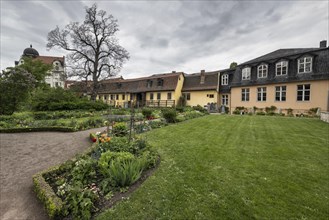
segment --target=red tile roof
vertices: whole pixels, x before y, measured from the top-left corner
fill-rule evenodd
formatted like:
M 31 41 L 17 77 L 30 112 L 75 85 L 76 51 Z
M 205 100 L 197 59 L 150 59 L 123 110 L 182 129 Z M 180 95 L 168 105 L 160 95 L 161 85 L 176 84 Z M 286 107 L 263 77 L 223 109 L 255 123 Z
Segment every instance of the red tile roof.
M 34 59 L 39 60 L 46 64 L 53 64 L 54 61 L 60 61 L 63 65 L 64 63 L 64 56 L 62 57 L 46 56 L 39 56 Z

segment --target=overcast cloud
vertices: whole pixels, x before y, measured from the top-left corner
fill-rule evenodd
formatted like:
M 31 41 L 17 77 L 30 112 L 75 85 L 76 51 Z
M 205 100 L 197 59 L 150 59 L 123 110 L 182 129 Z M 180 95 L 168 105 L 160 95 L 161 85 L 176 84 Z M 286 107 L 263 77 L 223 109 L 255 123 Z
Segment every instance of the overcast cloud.
M 120 29 L 117 35 L 122 46 L 128 50 L 131 58 L 124 66 L 120 74 L 125 78 L 130 78 L 174 71 L 183 71 L 187 73 L 199 72 L 203 68 L 207 71 L 227 69 L 232 61 L 241 63 L 281 48 L 318 47 L 321 40 L 328 40 L 329 24 L 329 1 L 187 1 L 96 1 L 99 8 L 104 10 L 113 15 L 118 21 Z M 57 26 L 62 27 L 72 21 L 83 21 L 85 14 L 84 7 L 93 5 L 94 1 L 1 1 L 1 69 L 14 65 L 14 61 L 19 59 L 24 49 L 31 45 L 38 50 L 40 55 L 51 56 L 64 56 L 67 52 L 54 49 L 46 51 L 47 33 Z

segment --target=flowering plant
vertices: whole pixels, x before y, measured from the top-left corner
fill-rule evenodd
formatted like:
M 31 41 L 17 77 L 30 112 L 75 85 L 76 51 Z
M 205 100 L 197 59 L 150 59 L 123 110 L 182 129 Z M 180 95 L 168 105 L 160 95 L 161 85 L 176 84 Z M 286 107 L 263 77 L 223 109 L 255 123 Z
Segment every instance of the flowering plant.
M 110 142 L 111 138 L 106 134 L 104 134 L 100 135 L 100 137 L 98 139 L 100 143 L 103 143 Z

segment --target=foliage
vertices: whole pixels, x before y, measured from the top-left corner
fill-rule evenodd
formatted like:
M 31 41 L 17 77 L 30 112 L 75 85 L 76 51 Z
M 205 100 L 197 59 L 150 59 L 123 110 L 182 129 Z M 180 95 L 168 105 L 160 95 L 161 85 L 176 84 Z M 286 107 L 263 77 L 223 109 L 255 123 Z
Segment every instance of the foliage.
M 148 123 L 149 125 L 152 129 L 159 128 L 169 125 L 168 124 L 166 121 L 160 120 L 154 120 L 152 121 L 151 121 Z
M 32 91 L 35 85 L 35 79 L 33 75 L 25 70 L 20 68 L 13 69 L 10 71 L 3 71 L 0 77 L 0 115 L 7 114 L 5 115 L 10 115 L 19 109 L 22 104 L 28 100 L 30 92 Z
M 51 172 L 53 169 L 57 169 L 57 166 L 46 171 L 38 173 L 33 176 L 33 181 L 34 191 L 36 192 L 37 196 L 42 202 L 50 218 L 55 218 L 61 216 L 63 211 L 64 204 L 61 199 L 57 197 L 53 190 L 43 177 L 43 174 L 47 172 Z
M 127 135 L 128 134 L 128 130 L 127 126 L 125 122 L 118 122 L 120 123 L 115 123 L 112 129 L 112 132 L 114 136 L 122 137 Z
M 150 119 L 152 115 L 152 111 L 153 113 L 152 109 L 148 108 L 143 108 L 142 111 L 143 116 L 148 119 Z
M 238 64 L 236 63 L 238 62 L 233 62 L 231 63 L 229 68 L 232 69 L 236 68 Z
M 72 180 L 70 181 L 76 182 L 74 183 L 79 182 L 85 185 L 94 181 L 96 177 L 95 167 L 96 165 L 96 161 L 89 157 L 85 157 L 87 158 L 82 158 L 76 161 L 73 169 L 71 174 L 72 176 Z
M 63 49 L 71 53 L 66 56 L 72 70 L 70 76 L 77 76 L 86 79 L 90 79 L 93 81 L 91 89 L 91 99 L 96 101 L 97 92 L 99 84 L 99 80 L 114 75 L 122 66 L 125 61 L 129 59 L 128 52 L 123 47 L 119 45 L 118 41 L 115 36 L 116 32 L 119 30 L 117 22 L 111 14 L 107 16 L 105 11 L 101 10 L 97 10 L 97 5 L 93 4 L 90 8 L 86 7 L 86 16 L 84 22 L 80 24 L 79 22 L 72 22 L 62 30 L 58 27 L 48 33 L 48 39 L 47 48 L 50 49 L 55 47 Z
M 187 102 L 185 97 L 184 96 L 180 96 L 178 100 L 177 107 L 181 108 L 179 107 L 185 107 Z
M 265 112 L 268 114 L 273 114 L 277 108 L 276 106 L 272 106 L 270 107 L 265 107 Z
M 55 88 L 48 88 L 38 89 L 35 93 L 32 99 L 32 108 L 36 111 L 43 111 L 66 110 L 73 110 L 77 109 L 82 110 L 103 110 L 108 108 L 107 104 L 101 101 L 97 101 L 93 102 L 86 99 L 88 98 L 79 98 L 76 94 L 69 90 L 65 90 L 60 87 Z
M 308 112 L 308 114 L 312 116 L 316 115 L 317 112 L 319 108 L 315 107 L 317 108 L 310 108 Z
M 169 109 L 163 109 L 161 110 L 162 114 L 162 115 L 168 123 L 175 123 L 176 121 L 177 113 L 175 109 L 167 108 Z

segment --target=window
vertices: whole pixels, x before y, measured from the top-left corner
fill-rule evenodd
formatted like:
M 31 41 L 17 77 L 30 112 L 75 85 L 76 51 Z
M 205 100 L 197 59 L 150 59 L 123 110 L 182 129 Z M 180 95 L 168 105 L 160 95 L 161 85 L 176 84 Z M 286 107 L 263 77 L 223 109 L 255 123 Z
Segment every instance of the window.
M 186 100 L 190 100 L 191 96 L 190 93 L 184 93 L 183 96 L 184 96 Z
M 112 95 L 114 94 L 110 95 L 110 99 L 113 100 L 114 100 L 114 95 Z
M 257 89 L 257 101 L 266 101 L 266 87 L 260 87 L 258 88 Z
M 161 93 L 157 93 L 157 100 L 161 100 Z
M 117 93 L 116 98 L 116 100 L 119 100 L 119 95 Z
M 57 82 L 55 82 L 55 86 L 58 87 L 59 87 L 59 83 Z
M 207 94 L 207 97 L 212 98 L 214 98 L 214 94 Z
M 106 95 L 104 95 L 104 100 L 107 100 L 108 96 Z
M 147 88 L 148 88 L 152 87 L 153 81 L 149 80 L 147 82 Z
M 228 85 L 228 74 L 224 74 L 223 76 L 222 74 L 221 84 L 224 85 Z
M 275 91 L 275 101 L 286 101 L 286 86 L 276 86 L 275 89 L 276 93 Z
M 303 57 L 305 58 L 298 59 L 298 73 L 308 73 L 312 71 L 312 57 Z
M 310 84 L 306 84 L 302 85 L 297 85 L 297 101 L 309 101 L 310 99 Z
M 222 105 L 227 106 L 228 104 L 228 95 L 222 95 Z
M 171 93 L 167 93 L 167 100 L 171 100 L 172 96 L 172 94 Z
M 249 67 L 245 67 L 247 68 L 242 69 L 242 80 L 250 80 L 250 76 L 251 68 Z
M 163 86 L 163 79 L 158 79 L 157 84 L 157 86 Z
M 122 98 L 122 100 L 125 100 L 125 95 L 123 93 Z
M 154 98 L 154 94 L 152 93 L 150 93 L 150 100 L 153 100 Z
M 276 76 L 278 76 L 287 75 L 288 71 L 288 62 L 286 61 L 283 61 L 276 63 Z
M 249 97 L 250 89 L 249 88 L 245 88 L 243 89 L 242 90 L 242 99 L 240 100 L 245 101 L 249 101 Z
M 265 78 L 267 77 L 268 67 L 268 66 L 264 64 L 259 66 L 258 66 L 257 71 L 258 75 L 257 73 L 258 78 Z

